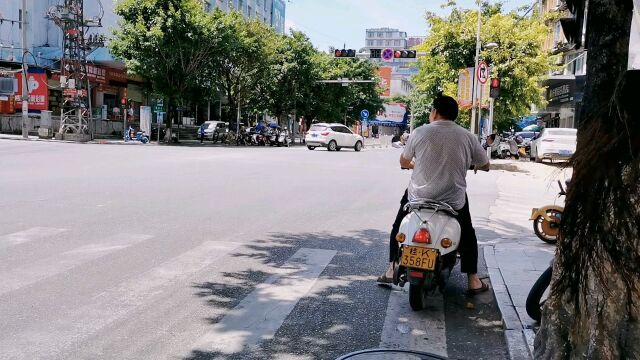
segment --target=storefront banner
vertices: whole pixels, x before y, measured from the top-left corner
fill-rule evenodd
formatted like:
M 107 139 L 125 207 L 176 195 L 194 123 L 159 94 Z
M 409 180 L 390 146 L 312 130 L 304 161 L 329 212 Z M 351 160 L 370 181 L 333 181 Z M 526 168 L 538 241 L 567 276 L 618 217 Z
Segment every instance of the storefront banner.
M 106 76 L 106 69 L 91 65 L 87 65 L 86 69 L 87 71 L 87 76 L 90 81 L 96 83 L 102 84 L 106 84 L 107 83 Z
M 151 126 L 152 116 L 151 107 L 149 106 L 140 106 L 140 127 L 141 131 L 143 131 L 148 135 L 152 134 L 151 133 Z
M 48 110 L 49 101 L 48 96 L 47 75 L 45 69 L 34 69 L 29 69 L 27 76 L 27 85 L 29 97 L 28 104 L 28 110 Z M 22 109 L 22 102 L 18 100 L 19 97 L 22 93 L 22 73 L 17 73 L 16 77 L 18 81 L 18 92 L 16 98 L 16 103 L 15 107 L 18 109 Z

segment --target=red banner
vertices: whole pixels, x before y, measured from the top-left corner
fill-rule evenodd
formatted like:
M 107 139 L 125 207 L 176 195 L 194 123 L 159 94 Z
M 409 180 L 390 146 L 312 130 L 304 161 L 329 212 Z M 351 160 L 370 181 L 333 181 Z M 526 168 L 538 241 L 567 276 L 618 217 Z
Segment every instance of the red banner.
M 391 83 L 392 67 L 381 67 L 377 70 L 379 71 L 380 81 L 380 86 L 382 90 L 381 96 L 385 97 L 389 97 L 391 93 L 390 86 L 391 88 Z
M 47 74 L 43 71 L 29 71 L 27 77 L 29 96 L 28 106 L 29 110 L 48 110 L 48 99 Z M 16 98 L 16 109 L 22 109 L 22 102 L 17 99 L 22 93 L 22 73 L 17 73 L 16 77 L 18 80 L 18 92 Z

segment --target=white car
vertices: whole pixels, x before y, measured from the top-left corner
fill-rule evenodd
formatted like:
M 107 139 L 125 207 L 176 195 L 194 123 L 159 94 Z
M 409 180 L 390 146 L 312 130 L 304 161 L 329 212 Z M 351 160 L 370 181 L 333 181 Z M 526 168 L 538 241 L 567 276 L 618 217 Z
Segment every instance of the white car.
M 213 141 L 217 141 L 220 137 L 228 132 L 228 123 L 219 121 L 207 121 L 203 123 L 204 126 L 205 138 Z M 200 126 L 196 129 L 198 140 L 200 137 Z
M 311 126 L 305 138 L 305 142 L 309 150 L 313 150 L 317 147 L 325 147 L 330 151 L 338 151 L 342 148 L 352 148 L 356 151 L 360 151 L 363 147 L 364 141 L 362 136 L 355 134 L 347 127 L 341 124 L 333 124 L 319 123 Z
M 530 157 L 537 162 L 541 162 L 545 159 L 554 160 L 567 160 L 571 158 L 576 151 L 577 139 L 577 129 L 565 128 L 545 128 L 531 143 Z

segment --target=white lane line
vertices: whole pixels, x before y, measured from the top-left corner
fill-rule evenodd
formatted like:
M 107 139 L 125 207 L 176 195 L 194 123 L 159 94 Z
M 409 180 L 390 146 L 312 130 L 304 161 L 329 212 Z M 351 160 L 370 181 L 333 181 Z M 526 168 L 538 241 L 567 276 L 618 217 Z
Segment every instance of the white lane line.
M 254 348 L 265 340 L 271 339 L 298 302 L 302 298 L 311 290 L 319 276 L 335 255 L 336 251 L 328 250 L 301 248 L 282 266 L 280 273 L 270 277 L 245 298 L 208 332 L 195 342 L 193 349 L 208 352 L 219 352 L 225 354 L 232 354 Z
M 93 243 L 59 254 L 44 259 L 24 266 L 11 269 L 10 271 L 0 272 L 0 294 L 12 291 L 34 283 L 47 278 L 67 271 L 86 262 L 102 257 L 111 253 L 131 246 L 135 244 L 153 238 L 149 235 L 137 234 L 119 234 L 107 238 L 99 243 Z
M 56 235 L 61 233 L 67 231 L 67 229 L 52 228 L 44 227 L 34 227 L 27 230 L 22 231 L 4 235 L 0 236 L 0 250 L 3 249 L 37 240 Z
M 240 246 L 236 244 L 230 244 L 218 242 L 206 242 L 188 251 L 126 281 L 90 299 L 90 303 L 68 313 L 54 321 L 47 320 L 47 324 L 41 324 L 35 329 L 31 329 L 23 334 L 16 334 L 8 343 L 0 342 L 0 348 L 12 349 L 17 353 L 24 353 L 26 349 L 45 349 L 51 354 L 67 350 L 111 323 L 124 318 L 127 314 L 139 307 L 153 302 L 152 298 L 170 288 L 170 284 L 180 282 L 219 260 Z M 192 284 L 181 284 L 188 288 Z
M 411 309 L 409 304 L 408 283 L 404 288 L 394 287 L 389 297 L 387 310 L 381 338 L 380 348 L 393 349 L 406 349 L 427 352 L 446 357 L 447 356 L 446 333 L 444 314 L 444 298 L 439 292 L 428 297 L 426 309 L 416 312 Z

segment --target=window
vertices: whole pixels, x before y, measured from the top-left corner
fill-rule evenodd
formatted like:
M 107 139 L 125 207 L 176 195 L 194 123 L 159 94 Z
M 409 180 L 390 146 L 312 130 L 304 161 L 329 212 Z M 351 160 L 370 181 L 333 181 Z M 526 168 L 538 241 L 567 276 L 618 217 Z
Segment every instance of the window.
M 383 43 L 382 40 L 376 40 L 376 44 L 379 46 L 382 46 Z
M 374 33 L 372 32 L 367 32 L 367 37 L 371 38 L 374 37 Z
M 22 16 L 23 12 L 22 9 L 19 9 L 18 19 L 19 23 L 19 29 L 22 29 Z
M 326 126 L 316 125 L 312 125 L 309 131 L 323 131 L 327 130 L 327 128 Z
M 385 43 L 386 46 L 390 46 L 391 45 L 391 41 L 390 40 L 386 40 Z
M 252 17 L 253 15 L 253 10 L 251 6 L 248 6 L 247 13 L 248 17 Z
M 394 45 L 396 46 L 400 46 L 400 40 L 394 40 Z
M 393 33 L 391 32 L 387 32 L 386 35 L 387 38 L 393 37 L 392 36 Z
M 382 32 L 378 32 L 377 35 L 377 37 L 381 38 L 382 36 L 383 38 L 383 33 Z
M 367 46 L 373 46 L 374 42 L 373 40 L 367 40 Z

